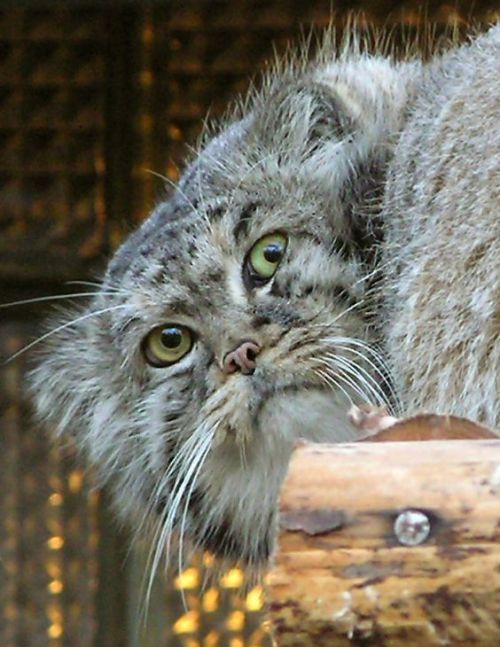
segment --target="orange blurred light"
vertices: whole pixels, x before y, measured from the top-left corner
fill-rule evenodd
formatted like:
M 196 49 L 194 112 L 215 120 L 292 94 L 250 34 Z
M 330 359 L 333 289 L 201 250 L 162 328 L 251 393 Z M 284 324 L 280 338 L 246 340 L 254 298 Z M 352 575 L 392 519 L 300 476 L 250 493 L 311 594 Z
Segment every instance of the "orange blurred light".
M 69 488 L 72 493 L 76 493 L 80 491 L 82 487 L 83 483 L 83 474 L 81 470 L 73 470 L 69 476 L 68 481 Z
M 219 634 L 215 631 L 211 631 L 204 637 L 203 642 L 203 647 L 216 647 L 219 643 Z
M 48 628 L 47 632 L 50 638 L 59 638 L 62 636 L 63 632 L 63 628 L 61 624 L 53 624 Z
M 58 493 L 53 493 L 49 498 L 49 504 L 52 506 L 59 506 L 61 505 L 63 501 L 63 497 Z
M 228 571 L 221 579 L 221 586 L 225 588 L 239 588 L 243 583 L 244 576 L 242 570 L 235 568 Z
M 228 617 L 226 622 L 227 628 L 231 631 L 239 631 L 243 628 L 245 621 L 245 615 L 242 611 L 236 610 L 231 613 Z
M 216 588 L 211 588 L 203 595 L 202 602 L 203 610 L 208 613 L 213 612 L 218 608 L 219 598 L 219 593 Z
M 63 588 L 63 583 L 59 580 L 53 580 L 53 581 L 49 583 L 48 588 L 49 592 L 53 594 L 58 594 L 62 592 L 64 587 Z
M 264 595 L 262 587 L 256 587 L 250 591 L 246 597 L 245 604 L 248 611 L 259 611 L 263 608 L 264 604 Z
M 64 540 L 62 537 L 58 536 L 54 536 L 49 539 L 47 543 L 50 549 L 53 550 L 58 550 L 62 548 L 64 544 Z
M 189 611 L 178 619 L 173 626 L 173 631 L 178 634 L 191 633 L 195 632 L 198 628 L 199 624 L 199 616 L 198 612 L 194 611 Z
M 175 587 L 178 589 L 189 589 L 196 588 L 199 583 L 199 573 L 197 569 L 193 567 L 186 569 L 177 576 L 175 580 Z

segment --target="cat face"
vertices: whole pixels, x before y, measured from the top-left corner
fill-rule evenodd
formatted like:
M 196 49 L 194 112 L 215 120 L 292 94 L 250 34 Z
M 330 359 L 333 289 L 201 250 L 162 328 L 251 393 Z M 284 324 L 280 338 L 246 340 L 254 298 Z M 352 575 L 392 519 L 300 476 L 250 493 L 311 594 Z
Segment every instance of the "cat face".
M 258 565 L 268 557 L 272 544 L 276 499 L 293 443 L 300 437 L 321 441 L 349 440 L 353 433 L 345 416 L 352 400 L 384 401 L 365 303 L 374 258 L 365 252 L 375 228 L 361 227 L 362 214 L 356 209 L 375 185 L 369 159 L 359 163 L 361 146 L 355 125 L 338 98 L 323 87 L 299 85 L 292 89 L 275 88 L 267 99 L 211 141 L 187 169 L 176 190 L 122 246 L 110 264 L 99 293 L 87 311 L 52 336 L 32 380 L 39 411 L 44 417 L 55 417 L 59 431 L 73 430 L 77 442 L 114 492 L 118 509 L 140 529 L 151 524 L 156 529 L 156 564 L 175 531 L 223 557 Z

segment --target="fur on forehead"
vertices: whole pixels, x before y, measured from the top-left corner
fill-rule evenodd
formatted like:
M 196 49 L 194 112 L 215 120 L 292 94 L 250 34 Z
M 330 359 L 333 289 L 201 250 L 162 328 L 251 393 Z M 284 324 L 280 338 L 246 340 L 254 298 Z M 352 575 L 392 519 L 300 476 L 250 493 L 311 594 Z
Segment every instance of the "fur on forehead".
M 367 62 L 359 34 L 354 30 L 345 42 L 335 43 L 335 33 L 327 33 L 315 63 L 311 66 L 303 55 L 276 64 L 263 79 L 260 91 L 252 90 L 231 116 L 225 119 L 217 133 L 208 125 L 202 137 L 201 147 L 179 182 L 178 188 L 168 200 L 160 204 L 144 224 L 122 247 L 109 266 L 108 275 L 111 279 L 123 276 L 130 264 L 141 265 L 136 253 L 140 248 L 149 259 L 151 248 L 160 231 L 168 242 L 167 229 L 182 230 L 185 216 L 195 217 L 198 229 L 204 225 L 197 212 L 208 211 L 206 220 L 210 221 L 211 213 L 219 213 L 223 205 L 242 209 L 246 202 L 256 203 L 263 194 L 273 206 L 281 205 L 283 213 L 287 211 L 287 201 L 293 210 L 297 204 L 307 204 L 309 211 L 308 216 L 328 210 L 332 215 L 338 205 L 339 190 L 355 175 L 357 165 L 372 154 L 377 154 L 370 137 L 363 137 L 363 130 L 357 123 L 358 113 L 350 109 L 359 102 L 349 100 L 350 94 L 345 85 L 355 84 L 358 72 L 356 65 L 362 59 Z M 388 74 L 389 61 L 376 57 L 369 62 L 382 67 L 383 73 Z M 370 122 L 372 107 L 369 101 L 362 106 L 364 118 Z M 337 51 L 338 59 L 331 60 L 332 51 Z M 339 78 L 346 76 L 339 92 Z M 276 213 L 273 209 L 268 218 Z
M 234 229 L 238 221 L 247 218 L 252 225 L 259 224 L 264 219 L 263 227 L 269 231 L 274 225 L 300 228 L 304 219 L 314 225 L 315 215 L 322 219 L 326 210 L 332 212 L 339 198 L 339 192 L 352 173 L 352 155 L 342 155 L 346 148 L 354 146 L 350 140 L 334 138 L 313 150 L 309 142 L 308 157 L 298 158 L 287 149 L 287 154 L 282 154 L 279 141 L 266 140 L 268 133 L 274 130 L 269 123 L 263 125 L 258 118 L 252 115 L 243 122 L 238 122 L 211 141 L 186 171 L 179 184 L 178 191 L 196 212 L 197 229 L 229 227 Z M 297 137 L 306 149 L 305 138 L 312 132 L 309 123 L 307 127 L 297 126 L 300 133 Z M 323 123 L 316 122 L 313 128 L 326 127 Z M 302 206 L 306 206 L 307 213 L 301 214 Z M 182 223 L 178 222 L 178 226 L 182 233 Z M 251 211 L 251 219 L 246 211 Z
M 200 236 L 218 220 L 216 228 L 221 234 L 226 227 L 226 242 L 230 239 L 229 230 L 235 226 L 235 219 L 245 217 L 244 210 L 251 207 L 255 212 L 252 222 L 252 230 L 265 219 L 263 228 L 269 231 L 274 227 L 299 226 L 302 220 L 299 205 L 307 205 L 306 219 L 314 226 L 316 213 L 321 220 L 327 212 L 338 226 L 344 226 L 339 194 L 356 173 L 357 164 L 367 159 L 367 149 L 373 144 L 364 140 L 354 117 L 350 115 L 344 97 L 335 92 L 335 87 L 311 76 L 307 69 L 299 71 L 292 69 L 248 99 L 247 116 L 226 125 L 222 131 L 208 140 L 184 173 L 171 197 L 157 207 L 151 216 L 123 247 L 110 265 L 109 275 L 128 273 L 129 263 L 138 266 L 144 263 L 141 254 L 151 263 L 152 257 L 159 257 L 152 247 L 162 245 L 162 261 L 168 260 L 169 232 L 190 244 L 193 235 L 186 223 Z
M 234 252 L 239 255 L 241 251 L 248 251 L 249 247 L 260 237 L 273 231 L 284 230 L 291 234 L 308 232 L 319 237 L 327 219 L 325 201 L 296 178 L 277 173 L 266 173 L 264 169 L 254 169 L 226 190 L 220 189 L 214 198 L 205 198 L 204 203 L 198 206 L 198 212 L 193 220 L 193 231 L 186 231 L 181 222 L 177 223 L 179 241 L 181 245 L 190 245 L 193 237 L 196 238 L 197 258 L 201 258 L 205 247 L 209 258 L 213 260 L 217 249 L 225 256 Z
M 290 87 L 284 83 L 243 120 L 234 123 L 211 140 L 199 153 L 197 158 L 187 170 L 179 185 L 182 191 L 190 195 L 198 193 L 199 198 L 214 196 L 214 191 L 230 192 L 238 188 L 253 184 L 258 185 L 282 182 L 286 191 L 305 183 L 309 184 L 321 176 L 323 166 L 328 163 L 330 176 L 333 181 L 344 178 L 348 169 L 341 153 L 354 153 L 356 141 L 353 135 L 355 125 L 341 101 L 330 88 L 323 84 L 306 81 L 302 81 Z

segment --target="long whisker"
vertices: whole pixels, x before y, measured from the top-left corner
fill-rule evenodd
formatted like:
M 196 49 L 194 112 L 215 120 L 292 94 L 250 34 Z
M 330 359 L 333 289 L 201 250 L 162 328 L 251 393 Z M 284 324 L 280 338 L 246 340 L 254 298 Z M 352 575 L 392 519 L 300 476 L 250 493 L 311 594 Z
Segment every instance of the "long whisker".
M 77 285 L 88 286 L 92 287 L 103 288 L 105 282 L 98 282 L 79 280 L 71 280 L 64 283 L 67 285 Z M 127 295 L 127 291 L 121 287 L 114 286 L 109 284 L 109 282 L 106 282 L 106 291 L 111 291 L 117 293 L 123 294 Z
M 185 503 L 181 518 L 181 524 L 179 545 L 178 558 L 178 563 L 179 571 L 181 571 L 183 567 L 184 534 L 188 510 L 192 495 L 202 468 L 205 462 L 205 459 L 211 449 L 213 436 L 208 436 L 205 442 L 205 446 L 202 446 L 199 451 L 200 455 L 199 465 L 192 477 L 190 486 L 185 498 Z M 181 596 L 185 610 L 187 611 L 187 606 L 183 589 L 181 589 Z M 216 434 L 216 428 L 213 429 L 213 434 Z
M 170 509 L 167 515 L 159 529 L 160 532 L 155 533 L 155 540 L 152 546 L 157 545 L 155 549 L 151 551 L 148 561 L 148 568 L 149 574 L 146 592 L 144 598 L 145 610 L 149 605 L 152 587 L 162 554 L 164 555 L 167 564 L 170 562 L 171 538 L 175 520 L 184 491 L 188 487 L 194 471 L 196 476 L 198 469 L 205 459 L 206 452 L 196 451 L 197 447 L 193 452 L 195 456 L 188 470 L 179 477 L 174 485 L 172 494 L 169 501 Z M 179 540 L 182 544 L 183 538 L 181 534 Z
M 375 347 L 359 339 L 355 338 L 335 336 L 325 338 L 326 343 L 331 343 L 364 359 L 382 379 L 389 392 L 392 403 L 385 402 L 396 415 L 401 409 L 401 402 L 398 394 L 394 388 L 390 377 L 391 373 L 390 369 L 386 360 L 380 351 Z M 359 348 L 362 352 L 355 349 Z M 369 356 L 373 358 L 372 362 Z
M 350 395 L 343 387 L 334 376 L 330 375 L 325 369 L 317 368 L 313 369 L 315 374 L 322 378 L 323 383 L 324 383 L 328 386 L 334 390 L 340 390 L 346 397 L 350 405 L 353 406 L 353 402 Z
M 325 372 L 329 374 L 330 376 L 335 378 L 337 382 L 342 381 L 351 388 L 351 390 L 363 400 L 369 401 L 369 399 L 356 382 L 350 378 L 346 371 L 340 366 L 336 365 L 334 371 L 333 368 L 326 360 L 318 359 L 317 361 L 322 364 L 325 368 Z
M 356 309 L 361 307 L 364 304 L 364 300 L 360 299 L 360 300 L 350 306 L 346 308 L 332 319 L 326 322 L 320 323 L 316 323 L 311 326 L 314 328 L 326 328 L 331 327 L 349 313 Z
M 3 364 L 8 364 L 23 354 L 49 337 L 65 329 L 75 325 L 80 322 L 95 316 L 97 316 L 117 309 L 130 307 L 129 304 L 121 304 L 113 306 L 97 311 L 93 311 L 59 326 L 42 335 L 19 350 L 9 357 Z
M 357 363 L 355 365 L 357 370 L 359 370 L 368 381 L 373 389 L 378 393 L 383 405 L 388 407 L 390 412 L 394 408 L 398 408 L 400 403 L 396 392 L 389 377 L 383 372 L 387 370 L 385 366 L 379 367 L 368 357 L 354 348 L 340 344 L 339 346 L 346 352 L 352 353 L 361 359 L 373 369 L 374 373 L 380 377 L 384 386 L 386 387 L 389 393 L 390 401 L 388 401 L 383 388 L 366 369 L 365 367 Z M 338 356 L 328 353 L 325 355 L 335 361 Z M 353 362 L 349 359 L 343 356 L 344 361 Z
M 178 184 L 172 180 L 167 176 L 155 171 L 149 169 L 143 168 L 145 172 L 157 177 L 168 184 L 184 198 L 189 206 L 190 206 L 194 213 L 198 213 L 199 211 L 197 207 Z
M 350 372 L 364 382 L 366 381 L 366 387 L 369 391 L 381 405 L 387 405 L 387 399 L 384 391 L 380 385 L 361 363 L 356 363 L 348 357 L 331 353 L 327 353 L 324 355 L 334 363 L 339 363 L 345 367 L 349 367 Z M 354 349 L 347 347 L 343 347 L 344 352 L 352 353 L 359 357 L 371 367 L 376 375 L 379 375 L 384 381 L 384 383 L 388 382 L 383 374 L 377 366 L 368 358 Z
M 180 503 L 194 471 L 195 471 L 199 462 L 204 457 L 199 447 L 203 447 L 207 443 L 211 443 L 213 438 L 212 433 L 204 438 L 202 437 L 200 442 L 194 445 L 193 450 L 188 458 L 193 458 L 184 474 L 182 470 L 175 482 L 173 488 L 174 495 L 171 501 L 171 507 L 167 515 L 165 527 L 172 528 L 177 514 Z M 167 558 L 170 551 L 170 537 L 167 540 Z
M 371 403 L 373 401 L 380 406 L 386 404 L 385 399 L 375 390 L 372 387 L 359 370 L 358 366 L 343 360 L 345 359 L 340 357 L 335 359 L 335 369 L 338 373 L 340 379 L 344 379 L 359 396 L 363 400 L 367 403 Z
M 187 495 L 182 517 L 181 529 L 180 533 L 181 539 L 184 534 L 186 518 L 186 515 L 194 486 L 196 483 L 197 479 L 205 458 L 212 445 L 212 440 L 216 433 L 218 425 L 216 425 L 211 431 L 211 432 L 200 444 L 201 448 L 197 448 L 202 457 L 200 459 L 200 464 L 192 480 L 192 483 Z M 181 566 L 181 559 L 179 562 L 179 569 Z M 180 552 L 182 555 L 182 546 Z
M 368 357 L 354 348 L 351 348 L 348 344 L 340 343 L 336 345 L 342 351 L 351 353 L 363 360 L 367 364 L 372 368 L 375 373 L 385 379 L 385 376 L 381 373 L 381 369 Z M 326 353 L 325 357 L 329 357 L 334 360 L 339 356 L 333 353 Z M 370 376 L 371 380 L 376 384 L 375 380 Z M 366 371 L 365 367 L 360 367 L 361 369 Z M 368 375 L 370 373 L 365 373 Z
M 203 193 L 201 185 L 201 178 L 199 174 L 197 179 L 198 189 L 201 205 L 201 209 L 198 209 L 197 205 L 189 198 L 185 191 L 181 188 L 180 184 L 175 182 L 166 176 L 157 172 L 145 170 L 162 179 L 167 183 L 184 198 L 193 211 L 193 213 L 201 214 L 209 232 L 212 228 L 212 224 L 208 216 L 205 199 Z
M 171 492 L 168 498 L 168 512 L 162 523 L 158 525 L 153 539 L 151 551 L 148 560 L 149 579 L 145 597 L 145 605 L 149 605 L 149 600 L 155 575 L 157 571 L 162 552 L 164 552 L 168 564 L 169 559 L 172 531 L 182 497 L 193 475 L 197 478 L 199 464 L 203 463 L 213 438 L 213 430 L 205 436 L 206 426 L 202 426 L 198 433 L 192 436 L 182 445 L 161 481 L 161 485 L 157 489 L 157 496 L 160 496 L 162 490 L 167 486 L 173 474 L 177 469 L 178 464 L 188 464 L 187 470 L 180 468 L 171 488 Z M 153 548 L 156 544 L 156 549 Z
M 386 361 L 381 352 L 374 346 L 358 338 L 353 337 L 337 336 L 333 335 L 325 338 L 325 341 L 338 345 L 343 345 L 346 347 L 353 346 L 357 347 L 366 352 L 373 357 L 375 362 L 378 362 L 383 369 L 388 371 L 388 366 Z
M 358 382 L 366 397 L 369 396 L 380 406 L 388 406 L 387 399 L 383 391 L 377 383 L 373 379 L 366 369 L 360 365 L 353 362 L 347 358 L 343 357 L 338 357 L 334 360 L 338 366 L 339 365 Z
M 72 293 L 64 295 L 60 294 L 60 295 L 45 296 L 28 299 L 19 300 L 7 303 L 0 303 L 0 309 L 21 305 L 43 302 L 47 301 L 64 300 L 80 297 L 103 296 L 114 296 L 114 292 L 106 292 L 102 291 L 100 292 L 90 292 Z

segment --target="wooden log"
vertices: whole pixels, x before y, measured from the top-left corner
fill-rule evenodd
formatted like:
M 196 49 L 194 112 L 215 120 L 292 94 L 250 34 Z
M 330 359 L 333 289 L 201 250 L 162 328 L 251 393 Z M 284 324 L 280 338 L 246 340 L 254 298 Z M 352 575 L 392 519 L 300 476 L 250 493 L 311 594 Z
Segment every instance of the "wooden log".
M 295 450 L 281 494 L 279 551 L 268 579 L 271 623 L 279 647 L 299 646 L 388 645 L 395 647 L 413 645 L 420 647 L 439 645 L 492 647 L 500 644 L 500 440 L 450 440 L 430 442 L 397 442 L 332 445 L 305 445 Z

